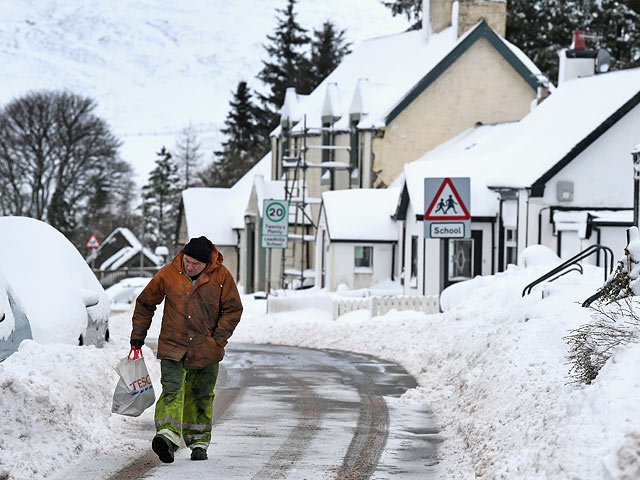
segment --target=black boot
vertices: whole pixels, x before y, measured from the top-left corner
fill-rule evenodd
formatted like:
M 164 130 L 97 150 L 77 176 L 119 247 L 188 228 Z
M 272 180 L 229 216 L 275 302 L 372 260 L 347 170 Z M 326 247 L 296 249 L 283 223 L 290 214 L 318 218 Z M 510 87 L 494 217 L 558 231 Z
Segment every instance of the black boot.
M 192 450 L 191 455 L 191 460 L 206 460 L 208 459 L 206 450 L 200 447 L 196 447 Z
M 174 460 L 174 451 L 178 449 L 172 442 L 162 435 L 158 434 L 153 439 L 152 443 L 152 447 L 153 451 L 157 454 L 160 460 L 164 463 L 172 463 Z

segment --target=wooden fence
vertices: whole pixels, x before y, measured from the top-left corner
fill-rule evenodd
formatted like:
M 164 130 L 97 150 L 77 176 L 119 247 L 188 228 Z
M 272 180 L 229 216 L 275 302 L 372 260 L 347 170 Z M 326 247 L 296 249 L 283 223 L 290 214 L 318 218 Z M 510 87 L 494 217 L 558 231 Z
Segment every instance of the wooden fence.
M 385 314 L 392 310 L 408 310 L 421 311 L 428 314 L 439 313 L 439 296 L 398 296 L 378 297 L 333 299 L 333 320 L 347 313 L 358 310 L 369 310 L 372 316 L 380 316 Z
M 392 310 L 408 310 L 421 311 L 428 314 L 439 313 L 439 296 L 399 296 L 343 297 L 325 294 L 315 295 L 311 294 L 306 295 L 285 296 L 283 297 L 269 296 L 267 300 L 267 308 L 269 313 L 300 310 L 308 308 L 316 308 L 331 312 L 334 320 L 347 313 L 358 310 L 369 310 L 371 316 L 381 316 Z

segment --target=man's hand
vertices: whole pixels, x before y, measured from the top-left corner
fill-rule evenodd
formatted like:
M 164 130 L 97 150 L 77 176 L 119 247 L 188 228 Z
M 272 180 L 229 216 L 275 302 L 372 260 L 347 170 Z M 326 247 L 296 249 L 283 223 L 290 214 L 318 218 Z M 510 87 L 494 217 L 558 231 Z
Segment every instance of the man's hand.
M 130 344 L 135 350 L 139 350 L 144 344 L 144 340 L 138 339 L 131 339 Z

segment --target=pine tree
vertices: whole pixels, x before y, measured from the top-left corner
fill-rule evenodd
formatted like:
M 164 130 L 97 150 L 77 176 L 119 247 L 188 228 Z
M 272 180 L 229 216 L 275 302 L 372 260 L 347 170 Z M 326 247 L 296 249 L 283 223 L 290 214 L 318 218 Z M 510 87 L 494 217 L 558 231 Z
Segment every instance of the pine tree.
M 250 89 L 245 81 L 240 81 L 230 103 L 230 109 L 221 132 L 226 136 L 226 140 L 222 143 L 222 150 L 214 152 L 215 158 L 211 165 L 201 173 L 200 178 L 205 185 L 213 187 L 231 187 L 262 157 L 268 148 L 265 141 L 260 135 L 258 127 L 258 110 L 253 103 Z
M 295 87 L 297 92 L 303 94 L 311 93 L 308 78 L 310 68 L 309 61 L 305 54 L 305 50 L 310 40 L 306 34 L 306 30 L 296 22 L 294 8 L 297 0 L 287 0 L 287 7 L 283 9 L 275 9 L 279 15 L 275 34 L 266 36 L 270 43 L 264 46 L 269 56 L 269 61 L 263 61 L 263 67 L 257 77 L 267 86 L 268 92 L 259 96 L 263 104 L 261 125 L 262 135 L 267 138 L 271 130 L 277 126 L 279 121 L 279 110 L 283 103 L 287 87 Z
M 180 196 L 179 179 L 177 173 L 177 168 L 171 154 L 163 146 L 157 156 L 155 168 L 150 172 L 148 182 L 143 188 L 142 196 L 143 200 L 141 208 L 143 217 L 144 227 L 143 243 L 155 247 L 161 245 L 171 248 L 176 244 L 175 233 L 177 226 L 177 216 L 179 209 Z
M 176 141 L 176 162 L 181 183 L 183 189 L 189 188 L 197 183 L 197 168 L 202 156 L 200 150 L 201 146 L 199 142 L 195 130 L 190 122 L 187 127 L 183 129 Z
M 508 4 L 507 31 L 507 39 L 521 48 L 551 80 L 556 81 L 558 73 L 558 49 L 569 48 L 574 30 L 584 30 L 595 38 L 590 38 L 587 44 L 587 48 L 605 48 L 612 57 L 611 71 L 640 66 L 640 15 L 622 3 L 616 0 L 603 0 L 599 2 L 591 2 L 580 0 L 511 0 Z
M 640 66 L 640 14 L 626 5 L 616 0 L 602 0 L 598 9 L 589 16 L 585 29 L 600 36 L 600 46 L 606 49 L 612 57 L 611 69 L 616 70 Z
M 616 0 L 508 0 L 507 5 L 507 20 L 506 39 L 523 50 L 549 79 L 555 82 L 558 75 L 558 50 L 570 47 L 573 30 L 584 30 L 598 38 L 589 42 L 587 48 L 605 48 L 612 57 L 611 71 L 640 66 L 640 0 L 635 0 L 627 3 Z M 393 0 L 383 2 L 391 11 L 393 15 L 405 15 L 410 20 L 420 21 L 422 13 L 422 0 Z
M 309 75 L 311 90 L 319 84 L 339 65 L 345 55 L 350 53 L 350 44 L 345 41 L 345 30 L 339 30 L 331 21 L 326 21 L 321 30 L 314 30 L 311 42 L 311 58 L 310 77 Z
M 419 21 L 422 15 L 422 0 L 393 0 L 389 1 L 382 1 L 383 5 L 391 10 L 393 16 L 400 15 L 405 15 L 410 22 L 412 20 Z

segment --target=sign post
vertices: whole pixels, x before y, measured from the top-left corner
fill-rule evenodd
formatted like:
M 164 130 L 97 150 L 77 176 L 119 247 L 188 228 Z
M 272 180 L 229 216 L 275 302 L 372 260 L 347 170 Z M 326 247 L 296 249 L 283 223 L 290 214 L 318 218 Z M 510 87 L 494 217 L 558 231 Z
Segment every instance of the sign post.
M 424 189 L 425 212 L 424 217 L 424 238 L 471 238 L 470 191 L 470 177 L 460 177 L 458 178 L 425 178 Z
M 271 276 L 271 257 L 273 248 L 286 249 L 288 245 L 289 205 L 289 200 L 284 200 L 264 199 L 263 204 L 262 226 L 261 233 L 261 244 L 262 248 L 268 248 L 268 271 L 267 290 L 266 294 L 268 298 L 270 292 Z
M 97 237 L 95 234 L 91 234 L 91 235 L 86 244 L 86 247 L 92 249 L 91 258 L 91 266 L 93 269 L 94 265 L 94 262 L 97 257 L 97 250 L 100 246 L 100 242 L 99 242 Z
M 263 210 L 261 236 L 261 244 L 262 248 L 275 248 L 286 249 L 288 245 L 288 218 L 289 204 L 288 200 L 283 200 L 265 199 L 263 202 Z

